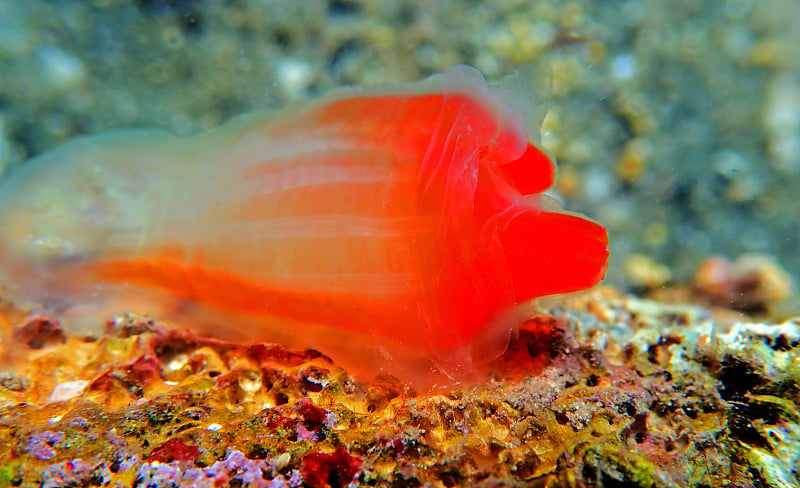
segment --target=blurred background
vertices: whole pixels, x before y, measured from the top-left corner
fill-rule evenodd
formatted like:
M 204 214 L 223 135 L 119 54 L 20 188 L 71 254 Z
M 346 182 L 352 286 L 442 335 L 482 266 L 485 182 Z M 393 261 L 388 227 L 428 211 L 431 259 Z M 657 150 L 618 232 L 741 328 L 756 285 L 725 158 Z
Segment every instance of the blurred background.
M 627 0 L 492 0 L 488 1 L 402 0 L 157 0 L 31 1 L 0 0 L 0 173 L 71 138 L 116 127 L 162 127 L 181 134 L 209 128 L 245 111 L 279 108 L 343 85 L 366 85 L 419 79 L 458 63 L 469 63 L 524 102 L 535 136 L 559 164 L 559 179 L 554 192 L 570 210 L 583 212 L 610 228 L 612 255 L 608 282 L 628 290 L 641 290 L 690 279 L 703 258 L 716 254 L 730 258 L 753 253 L 772 257 L 797 280 L 800 275 L 800 59 L 800 3 L 795 0 Z

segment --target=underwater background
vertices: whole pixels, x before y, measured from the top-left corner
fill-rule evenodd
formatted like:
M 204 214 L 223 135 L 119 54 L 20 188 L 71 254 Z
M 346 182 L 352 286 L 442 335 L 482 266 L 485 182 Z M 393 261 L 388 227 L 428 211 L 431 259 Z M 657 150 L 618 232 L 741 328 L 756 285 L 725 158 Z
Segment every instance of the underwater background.
M 532 138 L 558 161 L 559 175 L 553 193 L 569 210 L 582 212 L 608 227 L 612 254 L 605 286 L 555 301 L 541 300 L 532 316 L 515 330 L 506 352 L 484 365 L 487 381 L 448 390 L 420 391 L 386 374 L 364 382 L 315 349 L 293 350 L 278 344 L 228 342 L 165 326 L 161 318 L 127 313 L 109 317 L 101 334 L 88 335 L 61 325 L 60 316 L 32 316 L 0 293 L 0 486 L 58 488 L 66 486 L 329 488 L 364 486 L 429 487 L 788 488 L 800 486 L 800 325 L 796 284 L 800 278 L 800 9 L 798 0 L 489 0 L 485 1 L 405 0 L 56 0 L 0 1 L 0 175 L 75 137 L 126 127 L 160 127 L 179 134 L 196 133 L 253 110 L 275 110 L 319 96 L 336 87 L 396 83 L 420 79 L 460 63 L 475 66 L 527 119 Z
M 607 281 L 620 287 L 649 288 L 674 280 L 687 281 L 702 259 L 713 253 L 733 258 L 744 253 L 770 254 L 798 280 L 800 271 L 800 95 L 800 3 L 793 0 L 725 0 L 575 1 L 501 0 L 482 2 L 375 0 L 282 1 L 122 0 L 0 2 L 0 172 L 74 137 L 116 127 L 162 127 L 181 134 L 213 127 L 236 115 L 258 109 L 275 109 L 343 85 L 364 85 L 415 80 L 462 62 L 475 66 L 492 82 L 516 73 L 511 89 L 531 114 L 534 134 L 546 113 L 540 143 L 559 163 L 559 179 L 555 190 L 568 209 L 583 212 L 609 227 L 612 255 Z

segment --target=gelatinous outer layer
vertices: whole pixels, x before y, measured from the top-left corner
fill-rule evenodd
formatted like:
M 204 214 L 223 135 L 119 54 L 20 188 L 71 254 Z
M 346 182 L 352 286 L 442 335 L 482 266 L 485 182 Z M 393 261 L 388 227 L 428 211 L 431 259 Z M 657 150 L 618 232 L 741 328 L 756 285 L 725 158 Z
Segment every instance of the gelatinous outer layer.
M 270 118 L 246 117 L 208 133 L 182 139 L 152 131 L 124 131 L 81 139 L 25 165 L 0 185 L 0 268 L 12 294 L 56 309 L 113 303 L 117 309 L 150 312 L 167 307 L 190 326 L 212 316 L 220 325 L 214 332 L 317 348 L 361 372 L 383 368 L 418 383 L 468 377 L 474 362 L 494 353 L 515 324 L 514 305 L 537 297 L 586 289 L 602 279 L 607 258 L 605 229 L 579 216 L 543 210 L 538 194 L 551 186 L 555 171 L 546 156 L 529 143 L 520 120 L 487 91 L 479 74 L 462 66 L 422 82 L 380 89 L 337 92 L 301 109 Z M 187 310 L 205 310 L 187 321 Z

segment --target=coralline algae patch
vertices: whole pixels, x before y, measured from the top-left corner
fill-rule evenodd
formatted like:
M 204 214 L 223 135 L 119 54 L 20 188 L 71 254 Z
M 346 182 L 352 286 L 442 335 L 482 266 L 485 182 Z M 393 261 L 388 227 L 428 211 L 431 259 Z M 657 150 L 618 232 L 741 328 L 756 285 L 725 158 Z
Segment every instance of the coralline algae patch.
M 800 325 L 792 321 L 779 324 L 740 322 L 725 328 L 703 307 L 664 304 L 621 296 L 607 288 L 567 301 L 524 324 L 505 355 L 487 367 L 493 378 L 481 385 L 448 391 L 416 392 L 387 376 L 364 384 L 315 351 L 291 351 L 275 345 L 244 345 L 213 340 L 172 330 L 138 316 L 119 317 L 100 338 L 81 338 L 66 333 L 44 317 L 12 331 L 6 319 L 2 330 L 11 366 L 0 376 L 0 486 L 270 487 L 421 486 L 444 487 L 460 486 L 797 487 L 800 446 Z

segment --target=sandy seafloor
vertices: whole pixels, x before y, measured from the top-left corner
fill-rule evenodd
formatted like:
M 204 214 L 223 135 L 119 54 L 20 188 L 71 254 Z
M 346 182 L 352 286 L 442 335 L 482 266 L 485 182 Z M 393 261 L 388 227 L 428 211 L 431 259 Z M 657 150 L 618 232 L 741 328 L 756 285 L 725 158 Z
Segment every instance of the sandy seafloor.
M 800 485 L 800 323 L 782 320 L 799 310 L 788 274 L 800 280 L 800 37 L 800 4 L 794 0 L 542 1 L 201 1 L 183 0 L 19 2 L 0 0 L 0 168 L 4 171 L 73 137 L 119 127 L 162 127 L 178 133 L 197 132 L 254 109 L 276 109 L 340 86 L 415 80 L 458 63 L 474 64 L 488 78 L 514 90 L 527 100 L 533 134 L 559 163 L 556 193 L 568 209 L 584 212 L 609 228 L 612 255 L 607 282 L 623 292 L 648 290 L 652 302 L 603 288 L 575 301 L 544 307 L 556 320 L 533 323 L 514 341 L 497 379 L 480 388 L 419 397 L 388 380 L 361 384 L 315 354 L 216 343 L 165 331 L 154 322 L 129 316 L 92 341 L 66 334 L 52 320 L 31 321 L 13 330 L 15 312 L 0 301 L 0 355 L 19 361 L 18 368 L 0 371 L 0 486 L 186 486 L 205 476 L 220 476 L 222 486 L 422 486 L 791 487 Z M 703 261 L 712 255 L 749 256 L 730 268 L 721 261 Z M 540 374 L 515 377 L 526 366 Z

